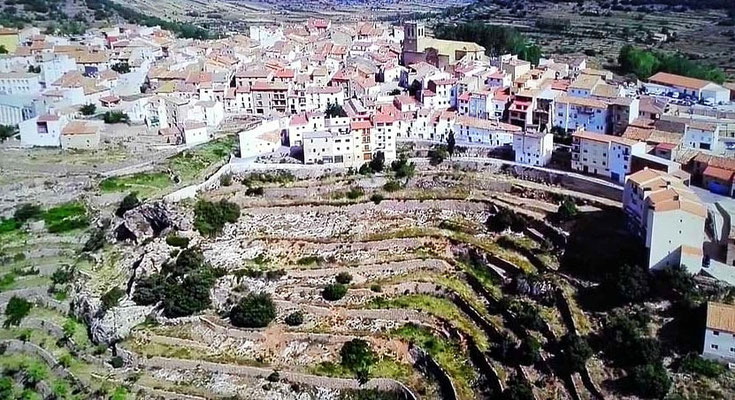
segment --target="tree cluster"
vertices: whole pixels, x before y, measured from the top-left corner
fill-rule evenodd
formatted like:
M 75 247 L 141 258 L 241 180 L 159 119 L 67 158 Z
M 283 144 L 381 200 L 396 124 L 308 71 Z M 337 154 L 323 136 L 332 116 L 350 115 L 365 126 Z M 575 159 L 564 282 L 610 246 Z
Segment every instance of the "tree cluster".
M 370 369 L 376 361 L 376 356 L 367 342 L 361 339 L 353 339 L 344 344 L 340 352 L 342 366 L 343 366 L 353 372 L 361 383 L 367 382 L 369 375 Z
M 638 310 L 632 313 L 615 313 L 608 318 L 602 332 L 602 341 L 605 345 L 605 353 L 617 365 L 628 370 L 628 387 L 630 391 L 642 397 L 655 398 L 663 398 L 671 386 L 671 380 L 661 362 L 662 352 L 658 341 L 646 335 L 650 317 L 646 311 Z
M 164 264 L 160 272 L 137 280 L 132 298 L 138 305 L 152 305 L 160 302 L 166 316 L 171 318 L 191 315 L 207 308 L 211 305 L 210 291 L 221 271 L 214 269 L 205 261 L 200 249 L 196 248 L 188 248 L 180 252 L 175 261 Z
M 498 212 L 488 217 L 486 221 L 486 226 L 490 231 L 500 233 L 509 229 L 514 232 L 519 233 L 524 231 L 527 223 L 525 217 L 516 213 L 509 209 L 505 208 L 499 208 Z
M 231 310 L 229 315 L 232 324 L 239 327 L 252 328 L 259 328 L 266 327 L 276 316 L 276 307 L 270 294 L 264 293 L 250 293 L 241 299 Z
M 723 70 L 714 66 L 698 61 L 690 60 L 679 54 L 675 54 L 642 49 L 630 45 L 626 45 L 621 48 L 618 58 L 618 62 L 621 68 L 622 72 L 635 74 L 639 79 L 646 79 L 658 72 L 664 72 L 712 81 L 718 83 L 722 83 L 726 80 L 727 76 Z
M 223 199 L 218 202 L 210 202 L 202 199 L 197 202 L 195 206 L 195 215 L 194 226 L 202 235 L 209 236 L 213 236 L 221 233 L 226 223 L 232 223 L 236 222 L 240 215 L 240 209 L 238 205 L 227 201 Z

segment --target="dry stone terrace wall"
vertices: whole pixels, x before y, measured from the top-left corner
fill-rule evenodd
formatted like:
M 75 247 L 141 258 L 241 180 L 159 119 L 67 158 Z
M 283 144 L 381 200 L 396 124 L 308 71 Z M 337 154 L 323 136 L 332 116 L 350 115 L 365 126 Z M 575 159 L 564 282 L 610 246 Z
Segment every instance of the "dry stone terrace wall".
M 368 203 L 340 206 L 300 206 L 265 208 L 252 208 L 243 210 L 239 222 L 227 227 L 224 233 L 224 239 L 240 237 L 285 237 L 319 239 L 325 239 L 343 237 L 355 237 L 384 232 L 409 226 L 418 228 L 435 225 L 440 221 L 455 218 L 462 218 L 479 223 L 484 222 L 488 215 L 483 204 L 453 200 L 443 201 L 428 200 L 424 201 L 413 200 L 401 201 L 387 200 L 378 205 Z
M 255 378 L 264 378 L 272 373 L 273 369 L 199 361 L 154 357 L 149 359 L 139 359 L 138 364 L 148 368 L 204 371 Z M 280 378 L 289 382 L 303 384 L 316 387 L 342 390 L 349 389 L 375 389 L 385 391 L 405 392 L 409 390 L 401 383 L 391 379 L 372 379 L 363 386 L 355 379 L 333 378 L 283 371 L 279 371 Z M 415 397 L 412 393 L 410 397 Z
M 227 240 L 220 240 L 210 243 L 204 243 L 202 247 L 204 254 L 216 267 L 239 267 L 237 262 L 246 259 L 251 259 L 259 255 L 271 260 L 277 260 L 281 263 L 295 264 L 305 257 L 317 257 L 332 264 L 374 264 L 409 257 L 414 253 L 421 251 L 431 251 L 435 254 L 447 256 L 451 255 L 448 241 L 429 237 L 401 238 L 362 242 L 358 241 L 354 242 L 345 241 L 335 242 L 311 241 L 294 239 L 246 239 L 234 238 Z M 304 265 L 303 268 L 311 268 L 315 265 Z

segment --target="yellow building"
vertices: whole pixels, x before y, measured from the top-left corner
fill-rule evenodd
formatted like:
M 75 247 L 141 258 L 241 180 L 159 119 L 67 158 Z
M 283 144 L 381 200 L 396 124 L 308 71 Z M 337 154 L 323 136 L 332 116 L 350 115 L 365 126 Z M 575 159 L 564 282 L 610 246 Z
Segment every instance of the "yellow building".
M 18 46 L 19 42 L 19 33 L 17 29 L 0 27 L 0 46 L 4 46 L 8 53 L 14 53 Z

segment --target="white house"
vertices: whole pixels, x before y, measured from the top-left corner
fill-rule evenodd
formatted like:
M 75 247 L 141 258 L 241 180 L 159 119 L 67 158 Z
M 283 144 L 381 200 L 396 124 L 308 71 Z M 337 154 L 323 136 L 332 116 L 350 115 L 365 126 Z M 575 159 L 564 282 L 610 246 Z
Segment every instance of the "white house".
M 626 180 L 623 195 L 623 207 L 630 229 L 640 237 L 645 239 L 645 245 L 648 255 L 648 265 L 652 270 L 683 265 L 692 273 L 698 273 L 702 268 L 704 233 L 704 226 L 708 211 L 696 195 L 685 185 L 680 177 L 660 171 L 646 168 L 631 175 Z
M 266 121 L 250 129 L 241 131 L 238 134 L 240 146 L 240 150 L 241 158 L 246 158 L 253 157 L 274 152 L 281 146 L 281 122 L 277 119 Z
M 325 87 L 308 87 L 305 92 L 306 102 L 305 111 L 326 111 L 328 105 L 331 104 L 344 105 L 345 99 L 343 88 L 340 86 L 329 86 Z
M 82 121 L 71 121 L 62 129 L 61 136 L 61 145 L 62 149 L 85 150 L 93 150 L 98 148 L 100 140 L 99 126 L 94 124 Z
M 719 146 L 719 137 L 720 129 L 719 125 L 714 123 L 694 122 L 689 122 L 686 126 L 685 133 L 682 142 L 683 146 L 694 149 L 699 149 L 716 151 Z
M 186 121 L 182 127 L 183 132 L 184 140 L 187 145 L 194 145 L 206 142 L 211 139 L 209 135 L 207 130 L 207 126 L 205 122 L 191 121 Z
M 516 126 L 494 120 L 490 120 L 472 117 L 465 115 L 461 115 L 456 118 L 453 128 L 455 136 L 455 140 L 460 143 L 464 143 L 495 146 L 511 145 L 514 141 L 513 137 L 515 132 L 520 132 L 521 128 Z
M 61 78 L 66 73 L 77 69 L 76 63 L 74 59 L 65 54 L 45 53 L 41 53 L 42 61 L 38 64 L 41 69 L 41 82 L 47 86 Z
M 702 356 L 705 358 L 718 361 L 731 363 L 735 362 L 735 305 L 713 302 L 707 302 L 707 313 L 705 327 L 704 344 L 702 352 Z
M 553 149 L 553 134 L 549 133 L 517 131 L 513 133 L 513 144 L 512 144 L 516 162 L 528 165 L 541 166 L 545 166 L 551 160 Z
M 25 146 L 54 147 L 58 147 L 62 144 L 60 138 L 62 130 L 68 122 L 65 116 L 48 114 L 32 118 L 22 122 L 18 125 L 21 138 L 21 144 Z

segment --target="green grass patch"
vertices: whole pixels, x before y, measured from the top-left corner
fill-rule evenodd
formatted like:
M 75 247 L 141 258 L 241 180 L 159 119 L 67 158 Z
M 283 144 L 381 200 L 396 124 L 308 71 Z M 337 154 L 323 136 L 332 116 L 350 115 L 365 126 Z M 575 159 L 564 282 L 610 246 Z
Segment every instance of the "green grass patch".
M 214 164 L 225 159 L 231 152 L 234 147 L 235 143 L 234 137 L 228 137 L 209 142 L 189 150 L 180 153 L 168 159 L 167 166 L 175 172 L 184 182 L 189 181 L 195 178 L 204 170 Z
M 476 378 L 475 373 L 467 356 L 459 345 L 447 339 L 435 336 L 428 328 L 418 326 L 414 324 L 407 324 L 390 332 L 391 336 L 399 338 L 415 343 L 428 353 L 451 377 L 461 399 L 471 399 L 475 397 L 471 388 L 471 384 Z
M 145 172 L 121 176 L 106 178 L 99 183 L 100 190 L 104 193 L 129 192 L 135 191 L 142 197 L 149 198 L 161 191 L 174 185 L 168 174 L 161 171 L 170 169 L 180 178 L 183 183 L 189 183 L 199 176 L 201 172 L 218 162 L 224 160 L 230 153 L 235 143 L 235 139 L 231 136 L 223 139 L 215 140 L 185 151 L 171 157 L 165 161 L 159 171 Z
M 45 213 L 43 217 L 47 230 L 52 233 L 60 233 L 82 228 L 87 227 L 89 224 L 86 207 L 80 202 L 71 202 L 48 209 Z
M 14 218 L 0 218 L 0 234 L 11 232 L 19 228 L 19 224 L 17 222 Z
M 382 356 L 375 364 L 370 367 L 369 378 L 389 378 L 406 383 L 410 381 L 414 372 L 411 366 L 405 363 L 401 363 L 390 357 Z M 310 373 L 317 375 L 346 378 L 354 378 L 355 373 L 339 363 L 330 361 L 324 361 L 311 368 Z
M 447 299 L 434 297 L 430 295 L 420 294 L 413 294 L 390 298 L 384 298 L 380 297 L 373 300 L 367 304 L 367 308 L 382 309 L 412 309 L 429 313 L 450 323 L 467 334 L 471 335 L 480 349 L 485 350 L 489 346 L 487 336 L 477 326 L 477 325 L 461 312 L 456 305 Z
M 130 192 L 134 191 L 139 193 L 142 197 L 147 197 L 160 190 L 167 188 L 173 184 L 168 174 L 161 172 L 144 172 L 134 174 L 116 177 L 107 178 L 101 181 L 99 185 L 102 192 L 106 193 L 123 192 Z

